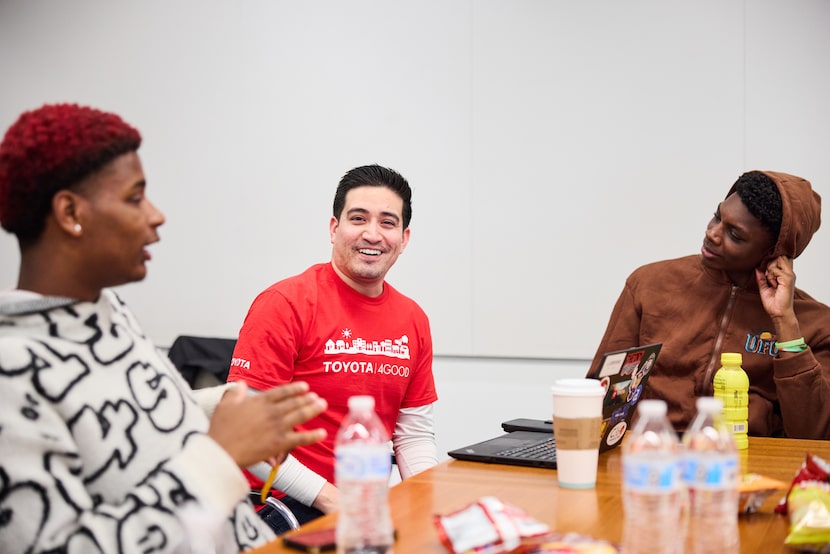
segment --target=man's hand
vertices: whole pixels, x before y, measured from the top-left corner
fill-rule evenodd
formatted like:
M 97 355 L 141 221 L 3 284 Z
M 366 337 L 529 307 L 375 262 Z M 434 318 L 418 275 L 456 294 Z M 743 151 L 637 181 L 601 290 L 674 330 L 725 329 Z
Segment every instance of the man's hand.
M 212 416 L 208 435 L 227 451 L 240 467 L 246 467 L 264 460 L 280 464 L 294 447 L 314 443 L 324 438 L 326 433 L 323 429 L 299 432 L 294 430 L 295 426 L 308 420 L 323 412 L 327 406 L 326 402 L 316 394 L 309 391 L 308 385 L 303 382 L 295 382 L 273 388 L 249 397 L 247 393 L 247 386 L 240 382 L 226 392 Z
M 794 310 L 794 295 L 796 278 L 793 268 L 793 260 L 785 256 L 779 256 L 768 263 L 765 271 L 756 268 L 756 278 L 763 307 L 773 321 L 779 342 L 795 339 L 801 336 L 799 325 Z

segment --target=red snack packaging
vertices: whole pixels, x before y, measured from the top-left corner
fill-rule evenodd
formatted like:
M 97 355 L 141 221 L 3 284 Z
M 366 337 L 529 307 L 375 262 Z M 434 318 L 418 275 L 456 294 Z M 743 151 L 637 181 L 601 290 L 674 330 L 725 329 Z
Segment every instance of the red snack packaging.
M 805 481 L 830 482 L 830 465 L 823 459 L 813 454 L 807 453 L 804 461 L 794 477 L 787 494 L 781 500 L 775 509 L 776 513 L 784 514 L 788 514 L 788 498 L 790 493 L 796 485 Z
M 548 526 L 530 517 L 522 510 L 508 503 L 503 502 L 494 497 L 488 496 L 450 514 L 433 516 L 441 543 L 453 554 L 471 553 L 484 554 L 498 554 L 510 552 L 520 546 L 523 539 L 542 535 L 549 532 Z

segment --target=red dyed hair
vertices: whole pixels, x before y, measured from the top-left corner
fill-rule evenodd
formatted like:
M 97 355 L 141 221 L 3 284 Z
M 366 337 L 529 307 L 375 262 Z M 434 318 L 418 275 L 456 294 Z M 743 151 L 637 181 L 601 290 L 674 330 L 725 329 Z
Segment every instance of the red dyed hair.
M 7 131 L 0 146 L 0 225 L 23 241 L 35 240 L 42 233 L 53 196 L 57 191 L 71 187 L 119 156 L 138 149 L 142 140 L 139 132 L 114 114 L 75 104 L 53 104 L 23 113 Z

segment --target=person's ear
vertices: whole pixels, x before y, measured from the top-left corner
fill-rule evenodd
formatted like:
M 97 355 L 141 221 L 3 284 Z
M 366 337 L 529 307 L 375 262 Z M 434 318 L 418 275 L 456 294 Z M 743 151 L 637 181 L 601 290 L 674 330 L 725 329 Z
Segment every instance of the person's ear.
M 80 236 L 83 232 L 83 228 L 82 221 L 83 217 L 82 198 L 74 192 L 66 189 L 61 189 L 52 197 L 52 210 L 51 214 L 59 227 L 67 233 L 73 236 Z
M 339 221 L 337 217 L 332 216 L 330 223 L 330 240 L 332 244 L 334 244 L 336 231 L 339 226 Z
M 410 235 L 410 228 L 408 227 L 403 231 L 401 247 L 401 253 L 405 249 L 409 241 Z

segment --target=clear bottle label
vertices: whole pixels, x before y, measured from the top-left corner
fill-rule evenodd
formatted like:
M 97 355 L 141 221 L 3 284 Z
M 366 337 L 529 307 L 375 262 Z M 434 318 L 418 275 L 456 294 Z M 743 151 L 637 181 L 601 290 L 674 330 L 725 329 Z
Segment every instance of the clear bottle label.
M 686 456 L 683 466 L 683 478 L 686 483 L 695 488 L 709 488 L 716 489 L 736 487 L 738 482 L 739 463 L 736 456 L 716 456 L 700 454 Z
M 653 458 L 646 456 L 629 456 L 623 462 L 623 479 L 625 486 L 629 489 L 644 492 L 664 493 L 673 491 L 678 488 L 680 476 L 680 469 L 677 460 L 662 458 Z
M 335 468 L 335 477 L 338 482 L 345 480 L 369 480 L 388 479 L 391 471 L 391 455 L 386 445 L 349 444 L 338 446 L 335 452 L 336 461 Z

